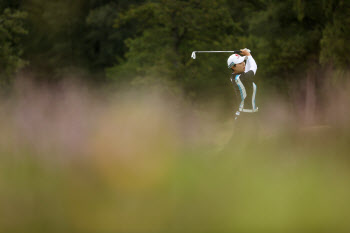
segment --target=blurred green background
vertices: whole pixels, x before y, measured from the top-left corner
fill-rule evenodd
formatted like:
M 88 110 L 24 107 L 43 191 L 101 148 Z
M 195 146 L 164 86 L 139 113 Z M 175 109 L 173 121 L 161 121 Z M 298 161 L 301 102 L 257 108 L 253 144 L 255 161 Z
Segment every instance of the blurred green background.
M 288 0 L 284 1 L 268 0 L 225 1 L 221 0 L 156 1 L 64 0 L 0 0 L 0 232 L 154 233 L 159 232 L 214 232 L 319 233 L 350 232 L 350 145 L 350 55 L 350 2 L 346 0 Z M 241 127 L 236 126 L 232 117 L 233 92 L 229 79 L 230 73 L 226 65 L 227 54 L 197 54 L 197 60 L 190 59 L 193 50 L 235 50 L 249 47 L 258 65 L 257 75 L 259 116 L 258 121 L 247 120 Z
M 111 82 L 136 86 L 153 85 L 160 82 L 179 86 L 192 98 L 215 98 L 222 97 L 231 91 L 227 81 L 230 74 L 225 65 L 228 54 L 199 54 L 197 60 L 190 59 L 191 52 L 199 50 L 235 50 L 250 47 L 259 67 L 258 76 L 263 82 L 264 86 L 281 89 L 286 93 L 292 84 L 299 84 L 307 75 L 312 79 L 317 79 L 317 85 L 321 83 L 329 71 L 337 71 L 334 80 L 347 73 L 350 61 L 349 29 L 350 25 L 349 10 L 349 0 L 290 0 L 284 1 L 264 0 L 232 1 L 218 0 L 197 0 L 179 1 L 163 0 L 153 1 L 63 0 L 59 1 L 29 0 L 1 0 L 0 5 L 0 67 L 2 86 L 8 86 L 14 78 L 14 73 L 22 71 L 36 79 L 43 81 L 56 81 L 68 76 L 75 76 L 97 85 Z

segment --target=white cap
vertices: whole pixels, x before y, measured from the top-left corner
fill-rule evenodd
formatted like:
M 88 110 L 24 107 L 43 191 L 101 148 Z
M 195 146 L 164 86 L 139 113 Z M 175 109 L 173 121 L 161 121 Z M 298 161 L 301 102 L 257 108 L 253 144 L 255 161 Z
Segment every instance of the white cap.
M 238 54 L 233 54 L 228 58 L 227 62 L 228 68 L 231 69 L 233 65 L 234 66 L 236 64 L 238 64 L 244 61 L 245 59 L 245 57 L 243 57 Z

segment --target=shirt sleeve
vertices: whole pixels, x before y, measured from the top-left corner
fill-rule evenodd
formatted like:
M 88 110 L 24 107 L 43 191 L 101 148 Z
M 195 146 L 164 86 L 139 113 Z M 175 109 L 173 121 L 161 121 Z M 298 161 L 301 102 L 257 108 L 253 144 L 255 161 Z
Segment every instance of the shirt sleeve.
M 257 65 L 253 57 L 250 55 L 251 56 L 247 56 L 246 66 L 245 68 L 245 72 L 247 72 L 251 70 L 252 70 L 255 76 L 257 69 Z

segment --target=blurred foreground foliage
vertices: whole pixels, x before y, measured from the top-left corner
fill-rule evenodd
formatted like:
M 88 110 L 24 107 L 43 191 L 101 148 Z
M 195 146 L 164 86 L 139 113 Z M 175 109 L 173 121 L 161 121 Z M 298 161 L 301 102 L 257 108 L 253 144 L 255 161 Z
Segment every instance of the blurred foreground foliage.
M 147 92 L 124 93 L 100 99 L 90 92 L 82 90 L 80 85 L 56 91 L 45 88 L 27 88 L 28 84 L 8 101 L 1 101 L 0 119 L 0 232 L 59 232 L 82 233 L 137 232 L 141 233 L 186 232 L 244 232 L 248 233 L 295 232 L 303 233 L 316 232 L 349 232 L 350 200 L 350 162 L 349 155 L 350 125 L 349 92 L 344 93 L 334 109 L 324 109 L 323 115 L 327 118 L 327 126 L 305 127 L 296 120 L 296 114 L 287 110 L 284 103 L 260 114 L 261 121 L 248 122 L 244 128 L 234 127 L 232 119 L 221 120 L 217 116 L 218 110 L 207 113 L 195 110 L 181 99 L 166 95 Z

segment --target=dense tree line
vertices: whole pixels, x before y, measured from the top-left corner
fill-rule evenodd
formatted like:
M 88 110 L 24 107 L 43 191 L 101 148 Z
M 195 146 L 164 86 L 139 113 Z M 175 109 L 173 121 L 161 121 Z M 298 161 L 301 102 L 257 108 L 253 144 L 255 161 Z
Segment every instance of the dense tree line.
M 226 67 L 227 54 L 206 55 L 201 54 L 196 61 L 189 58 L 192 50 L 232 50 L 246 47 L 252 50 L 259 66 L 259 77 L 264 78 L 269 85 L 285 87 L 292 80 L 297 81 L 308 75 L 322 76 L 325 70 L 337 70 L 340 75 L 348 69 L 350 62 L 350 32 L 349 0 L 288 0 L 284 1 L 270 0 L 176 0 L 78 0 L 74 1 L 64 0 L 1 0 L 0 7 L 0 75 L 2 87 L 10 85 L 16 73 L 20 71 L 30 74 L 39 80 L 53 81 L 72 74 L 96 83 L 104 83 L 108 81 L 130 85 L 154 85 L 160 82 L 179 84 L 189 95 L 198 96 L 207 93 L 221 92 L 226 85 L 229 72 Z

